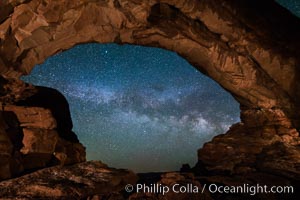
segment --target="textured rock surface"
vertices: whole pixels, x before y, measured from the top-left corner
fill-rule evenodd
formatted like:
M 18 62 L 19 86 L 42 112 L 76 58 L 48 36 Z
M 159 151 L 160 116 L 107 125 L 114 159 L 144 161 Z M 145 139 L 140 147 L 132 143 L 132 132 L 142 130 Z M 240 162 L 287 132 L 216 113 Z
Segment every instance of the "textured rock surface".
M 73 144 L 79 144 L 76 135 L 71 131 L 73 123 L 65 124 L 69 111 L 57 112 L 49 102 L 36 103 L 41 99 L 57 99 L 55 93 L 32 87 L 12 78 L 18 79 L 21 74 L 28 74 L 35 65 L 41 63 L 51 55 L 70 48 L 77 44 L 92 42 L 106 43 L 110 42 L 135 44 L 165 48 L 176 52 L 198 69 L 216 81 L 234 96 L 241 105 L 241 124 L 235 126 L 225 135 L 218 136 L 204 146 L 199 152 L 198 172 L 209 174 L 233 175 L 237 174 L 245 176 L 250 173 L 255 180 L 262 176 L 254 176 L 253 173 L 269 172 L 273 176 L 283 177 L 284 182 L 289 178 L 299 182 L 299 165 L 300 95 L 300 20 L 278 5 L 272 0 L 246 0 L 242 1 L 228 0 L 152 0 L 148 1 L 126 0 L 110 0 L 102 1 L 86 0 L 62 1 L 44 0 L 13 0 L 9 1 L 0 1 L 0 72 L 6 79 L 0 78 L 0 100 L 5 108 L 12 107 L 20 112 L 0 113 L 0 150 L 1 164 L 0 177 L 7 177 L 6 172 L 12 169 L 21 171 L 22 165 L 16 157 L 21 157 L 18 152 L 23 146 L 17 131 L 24 128 L 38 132 L 38 127 L 31 127 L 39 122 L 20 122 L 32 126 L 28 127 L 19 126 L 21 113 L 29 111 L 19 106 L 41 107 L 51 112 L 57 123 L 56 131 L 59 137 L 58 141 L 60 149 L 64 149 L 64 141 L 69 139 L 68 152 L 74 152 Z M 32 148 L 34 141 L 24 139 L 28 142 L 24 151 Z M 80 158 L 82 154 L 78 153 L 76 157 Z
M 9 105 L 5 105 L 2 112 L 14 114 L 18 122 L 20 127 L 25 127 L 29 128 L 42 129 L 50 130 L 56 128 L 56 121 L 53 117 L 51 111 L 43 108 L 35 107 L 28 107 Z
M 91 162 L 87 162 L 65 167 L 53 167 L 44 169 L 18 178 L 0 182 L 0 197 L 3 199 L 22 199 L 52 199 L 52 200 L 86 199 L 93 196 L 101 196 L 113 193 L 117 193 L 124 189 L 126 184 L 135 184 L 137 177 L 134 173 L 126 170 L 119 170 L 110 168 L 98 161 Z

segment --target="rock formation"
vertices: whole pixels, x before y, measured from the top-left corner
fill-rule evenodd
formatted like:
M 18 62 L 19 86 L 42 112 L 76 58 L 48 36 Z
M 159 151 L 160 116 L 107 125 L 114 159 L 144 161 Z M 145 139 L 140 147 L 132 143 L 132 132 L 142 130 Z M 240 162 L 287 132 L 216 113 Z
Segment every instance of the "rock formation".
M 2 107 L 0 113 L 0 156 L 1 160 L 0 173 L 0 179 L 6 179 L 34 170 L 58 164 L 62 161 L 55 156 L 58 154 L 66 154 L 64 164 L 72 164 L 85 161 L 85 149 L 78 141 L 76 135 L 72 132 L 71 119 L 68 104 L 63 96 L 56 90 L 43 87 L 35 87 L 13 79 L 5 80 L 2 77 L 3 82 L 2 87 L 3 94 L 0 98 Z M 47 102 L 48 98 L 44 95 L 45 91 L 51 96 L 51 102 L 52 108 Z M 59 117 L 56 113 L 63 112 Z M 28 99 L 32 101 L 27 103 Z M 37 98 L 41 96 L 43 98 Z
M 60 122 L 68 115 L 68 109 L 63 110 L 65 114 L 57 113 L 51 106 L 51 102 L 36 102 L 47 89 L 31 87 L 18 80 L 21 75 L 28 74 L 36 64 L 42 63 L 48 57 L 72 47 L 77 44 L 92 42 L 105 43 L 134 44 L 164 48 L 178 53 L 196 68 L 219 83 L 224 89 L 231 93 L 240 104 L 241 112 L 241 123 L 233 126 L 227 134 L 218 136 L 198 151 L 199 162 L 194 169 L 197 173 L 205 176 L 214 175 L 249 176 L 258 180 L 259 174 L 274 176 L 283 182 L 287 180 L 292 184 L 300 180 L 299 140 L 300 120 L 300 39 L 300 20 L 272 0 L 246 0 L 242 1 L 230 0 L 152 0 L 148 1 L 126 0 L 106 0 L 102 1 L 86 0 L 62 1 L 44 0 L 5 0 L 0 2 L 0 73 L 4 78 L 0 79 L 0 96 L 2 104 L 0 115 L 0 178 L 5 179 L 29 169 L 48 166 L 52 159 L 56 148 L 69 152 L 69 163 L 73 163 L 83 161 L 84 150 L 71 130 L 72 125 Z M 51 99 L 55 100 L 57 92 L 46 93 Z

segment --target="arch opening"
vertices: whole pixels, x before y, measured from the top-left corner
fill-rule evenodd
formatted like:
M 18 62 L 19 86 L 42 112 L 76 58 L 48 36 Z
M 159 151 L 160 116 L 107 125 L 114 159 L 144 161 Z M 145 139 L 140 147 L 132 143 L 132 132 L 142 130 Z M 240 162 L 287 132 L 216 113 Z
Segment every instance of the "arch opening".
M 231 95 L 209 78 L 203 75 L 183 59 L 174 53 L 162 49 L 130 45 L 104 44 L 87 44 L 76 46 L 69 50 L 49 58 L 43 65 L 35 67 L 30 76 L 22 77 L 22 79 L 35 85 L 41 85 L 57 89 L 65 95 L 69 102 L 74 126 L 73 130 L 77 134 L 79 139 L 87 148 L 87 160 L 100 160 L 114 167 L 128 168 L 138 172 L 163 171 L 170 171 L 179 170 L 182 164 L 188 163 L 193 167 L 197 161 L 196 151 L 206 142 L 212 139 L 214 135 L 225 133 L 230 125 L 239 121 L 239 109 L 238 104 Z

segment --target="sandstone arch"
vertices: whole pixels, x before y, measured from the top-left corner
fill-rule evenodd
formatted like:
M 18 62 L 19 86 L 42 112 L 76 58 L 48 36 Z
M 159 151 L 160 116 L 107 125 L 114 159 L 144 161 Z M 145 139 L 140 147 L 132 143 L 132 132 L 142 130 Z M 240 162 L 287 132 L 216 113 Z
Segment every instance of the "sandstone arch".
M 252 171 L 260 166 L 256 166 L 256 156 L 263 151 L 263 147 L 272 145 L 278 142 L 284 144 L 284 148 L 296 148 L 299 153 L 298 145 L 300 124 L 300 68 L 300 55 L 299 50 L 300 20 L 271 0 L 248 0 L 242 1 L 228 0 L 224 1 L 218 0 L 160 0 L 143 1 L 133 0 L 76 0 L 72 1 L 64 0 L 14 0 L 2 2 L 0 16 L 0 74 L 8 78 L 17 78 L 24 74 L 28 74 L 35 65 L 43 62 L 47 57 L 81 43 L 95 42 L 104 43 L 113 42 L 121 44 L 125 43 L 159 47 L 175 51 L 198 69 L 216 81 L 224 88 L 232 94 L 241 105 L 241 117 L 242 123 L 234 127 L 227 135 L 218 137 L 208 144 L 200 151 L 199 159 L 209 170 L 237 172 Z M 222 158 L 218 158 L 213 154 L 215 146 L 220 149 L 237 148 L 225 138 L 233 136 L 235 144 L 249 145 L 247 149 L 229 150 Z M 298 162 L 294 160 L 288 167 L 289 174 L 298 173 L 294 165 Z M 226 167 L 224 163 L 227 159 L 232 160 L 231 165 Z M 230 158 L 241 154 L 243 158 L 233 160 Z M 252 163 L 251 169 L 245 167 Z M 255 151 L 249 150 L 255 145 Z

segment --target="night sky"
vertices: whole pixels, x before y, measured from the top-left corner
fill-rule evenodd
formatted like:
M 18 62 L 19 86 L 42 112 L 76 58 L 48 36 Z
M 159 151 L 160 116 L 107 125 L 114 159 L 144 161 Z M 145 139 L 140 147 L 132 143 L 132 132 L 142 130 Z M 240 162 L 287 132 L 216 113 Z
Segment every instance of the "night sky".
M 119 168 L 128 168 L 138 172 L 163 171 L 178 170 L 183 163 L 188 163 L 192 166 L 197 162 L 197 150 L 214 136 L 226 132 L 230 125 L 239 121 L 239 105 L 230 94 L 209 78 L 203 75 L 175 53 L 161 49 L 129 45 L 103 44 L 86 44 L 77 46 L 69 50 L 51 57 L 45 63 L 34 68 L 30 76 L 24 77 L 25 81 L 38 85 L 47 86 L 57 89 L 65 95 L 69 102 L 74 126 L 74 131 L 78 136 L 79 140 L 87 147 L 87 160 L 100 160 L 111 166 Z M 290 1 L 295 3 L 299 6 L 298 1 Z
M 287 8 L 289 10 L 295 15 L 299 17 L 300 17 L 300 0 L 275 0 L 283 6 Z

